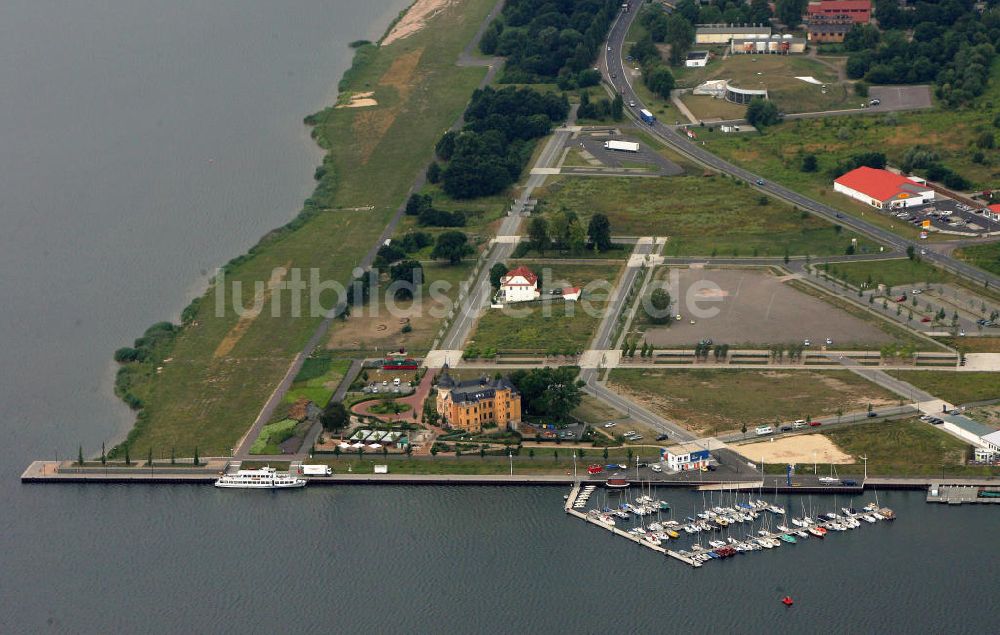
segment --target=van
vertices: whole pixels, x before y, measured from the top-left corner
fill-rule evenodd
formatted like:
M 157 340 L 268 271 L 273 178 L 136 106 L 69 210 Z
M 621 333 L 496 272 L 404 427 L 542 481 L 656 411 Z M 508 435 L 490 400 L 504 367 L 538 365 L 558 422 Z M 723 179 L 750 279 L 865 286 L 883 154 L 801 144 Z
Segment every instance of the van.
M 400 387 L 401 382 L 400 378 L 395 378 L 393 381 L 393 385 L 398 387 L 399 385 Z
M 757 436 L 765 436 L 773 433 L 773 428 L 770 426 L 758 426 L 755 430 Z
M 804 420 L 796 420 L 792 425 L 793 429 L 800 429 L 808 426 L 808 423 Z

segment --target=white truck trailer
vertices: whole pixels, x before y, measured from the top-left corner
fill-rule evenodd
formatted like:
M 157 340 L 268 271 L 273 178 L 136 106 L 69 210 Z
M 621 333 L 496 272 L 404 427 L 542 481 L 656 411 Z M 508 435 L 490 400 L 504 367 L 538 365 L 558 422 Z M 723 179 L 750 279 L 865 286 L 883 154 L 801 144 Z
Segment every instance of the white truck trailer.
M 639 143 L 613 140 L 604 141 L 604 149 L 610 150 L 637 153 L 639 150 Z

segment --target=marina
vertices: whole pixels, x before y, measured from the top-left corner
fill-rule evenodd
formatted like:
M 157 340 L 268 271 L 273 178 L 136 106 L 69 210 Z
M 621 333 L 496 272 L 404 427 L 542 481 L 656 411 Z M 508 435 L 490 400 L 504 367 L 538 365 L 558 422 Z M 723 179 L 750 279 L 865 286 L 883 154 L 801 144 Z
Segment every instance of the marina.
M 792 517 L 786 509 L 748 493 L 744 496 L 745 489 L 718 493 L 717 499 L 711 501 L 703 495 L 703 508 L 680 521 L 673 519 L 673 509 L 667 501 L 654 498 L 651 484 L 644 488 L 646 492 L 631 500 L 625 489 L 607 487 L 601 490 L 594 484 L 576 483 L 565 498 L 565 513 L 695 568 L 713 560 L 725 559 L 739 554 L 772 549 L 810 539 L 824 539 L 829 534 L 854 530 L 864 525 L 895 521 L 895 511 L 878 505 L 877 500 L 857 509 L 851 506 L 841 507 L 836 511 L 814 512 L 803 504 L 801 516 Z M 598 507 L 590 507 L 591 498 L 604 499 Z M 684 539 L 694 540 L 687 548 L 680 548 Z M 614 506 L 608 501 L 617 497 Z M 673 543 L 679 548 L 669 548 Z

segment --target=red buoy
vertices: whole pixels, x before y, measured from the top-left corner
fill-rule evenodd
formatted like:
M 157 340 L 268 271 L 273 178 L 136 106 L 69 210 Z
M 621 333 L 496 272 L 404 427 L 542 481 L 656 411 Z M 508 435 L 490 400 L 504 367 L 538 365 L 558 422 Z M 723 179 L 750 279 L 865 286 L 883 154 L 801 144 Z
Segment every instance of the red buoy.
M 793 599 L 789 596 L 785 596 L 781 601 L 785 606 L 792 606 L 794 603 Z

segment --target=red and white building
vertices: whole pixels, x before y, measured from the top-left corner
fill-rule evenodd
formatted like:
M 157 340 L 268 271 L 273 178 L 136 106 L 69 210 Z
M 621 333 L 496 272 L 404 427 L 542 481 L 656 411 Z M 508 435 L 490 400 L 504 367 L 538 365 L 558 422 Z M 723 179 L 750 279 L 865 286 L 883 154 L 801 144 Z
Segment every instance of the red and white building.
M 826 0 L 824 1 L 810 3 L 807 7 L 807 18 L 822 16 L 849 16 L 854 24 L 867 24 L 871 21 L 872 5 L 870 0 Z
M 933 202 L 934 198 L 934 191 L 927 186 L 925 181 L 917 177 L 907 177 L 885 170 L 862 166 L 843 175 L 834 181 L 834 190 L 878 209 L 890 209 L 911 207 Z
M 541 296 L 538 287 L 538 276 L 526 267 L 521 266 L 507 272 L 500 280 L 500 289 L 497 296 L 498 301 L 510 303 L 536 300 Z

